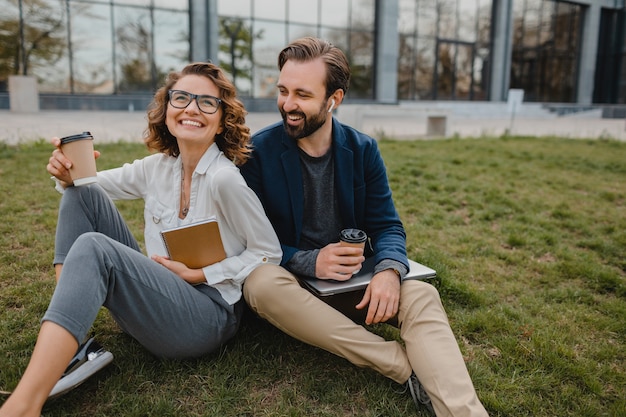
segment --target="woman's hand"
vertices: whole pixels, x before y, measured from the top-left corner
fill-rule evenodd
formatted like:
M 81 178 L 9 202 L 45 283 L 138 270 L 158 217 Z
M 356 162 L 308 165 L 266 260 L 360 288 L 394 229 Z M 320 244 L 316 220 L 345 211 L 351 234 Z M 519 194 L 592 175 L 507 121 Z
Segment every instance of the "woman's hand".
M 55 150 L 53 151 L 46 168 L 51 175 L 59 180 L 61 184 L 64 188 L 73 184 L 69 170 L 73 163 L 64 155 L 61 149 L 61 142 L 59 137 L 53 137 L 50 142 L 55 146 Z M 94 157 L 97 159 L 100 155 L 100 151 L 94 151 Z
M 194 285 L 199 284 L 205 282 L 205 277 L 202 269 L 191 269 L 181 262 L 174 261 L 165 256 L 153 255 L 152 259 L 166 268 L 173 272 L 177 275 L 182 279 L 190 284 Z

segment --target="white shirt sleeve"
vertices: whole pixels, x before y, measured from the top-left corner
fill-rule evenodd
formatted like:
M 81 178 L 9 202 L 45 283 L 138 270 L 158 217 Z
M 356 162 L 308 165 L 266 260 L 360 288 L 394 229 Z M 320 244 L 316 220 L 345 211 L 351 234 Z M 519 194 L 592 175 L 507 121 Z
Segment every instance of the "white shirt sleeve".
M 227 254 L 227 258 L 216 264 L 208 266 L 203 269 L 208 284 L 217 288 L 225 281 L 240 287 L 245 279 L 253 269 L 264 263 L 279 264 L 282 257 L 282 251 L 274 229 L 266 216 L 263 208 L 256 195 L 247 185 L 237 169 L 233 167 L 219 169 L 215 174 L 211 183 L 211 195 L 216 208 L 218 221 L 222 238 Z M 228 253 L 233 250 L 240 253 Z

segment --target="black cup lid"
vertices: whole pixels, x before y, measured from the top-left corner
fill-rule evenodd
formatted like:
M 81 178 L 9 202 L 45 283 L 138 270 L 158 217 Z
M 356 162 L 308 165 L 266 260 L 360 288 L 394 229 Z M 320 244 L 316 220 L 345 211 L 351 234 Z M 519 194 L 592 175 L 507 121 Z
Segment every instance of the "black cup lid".
M 61 138 L 61 144 L 65 144 L 71 142 L 79 140 L 84 140 L 86 139 L 93 140 L 93 138 L 90 132 L 86 131 L 80 134 L 77 134 Z
M 341 231 L 341 240 L 346 241 L 344 242 L 359 243 L 365 241 L 367 237 L 366 233 L 362 230 L 354 228 L 349 229 L 345 229 Z

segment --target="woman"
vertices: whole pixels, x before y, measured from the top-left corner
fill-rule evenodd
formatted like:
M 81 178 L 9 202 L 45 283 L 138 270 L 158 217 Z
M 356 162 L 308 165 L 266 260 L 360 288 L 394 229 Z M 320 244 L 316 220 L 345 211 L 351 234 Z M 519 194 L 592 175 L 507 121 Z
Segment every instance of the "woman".
M 47 166 L 47 171 L 57 179 L 57 188 L 63 191 L 57 227 L 54 262 L 58 283 L 46 314 L 29 364 L 16 389 L 0 409 L 0 415 L 39 415 L 48 396 L 87 334 L 101 306 L 106 307 L 121 328 L 156 356 L 167 358 L 197 357 L 213 351 L 233 336 L 239 325 L 242 282 L 252 270 L 263 263 L 279 263 L 282 255 L 278 240 L 255 194 L 247 186 L 236 166 L 245 162 L 249 154 L 249 129 L 245 125 L 245 111 L 235 92 L 234 86 L 214 64 L 196 63 L 187 66 L 179 73 L 170 74 L 165 85 L 157 91 L 148 112 L 149 124 L 145 134 L 148 147 L 159 152 L 130 164 L 98 173 L 98 184 L 74 187 L 68 170 L 71 164 L 61 152 L 59 138 L 52 139 L 56 148 Z M 163 229 L 204 220 L 210 217 L 217 218 L 226 255 L 224 260 L 199 269 L 191 269 L 168 258 L 159 233 Z M 113 204 L 111 199 L 138 199 L 144 199 L 145 243 L 149 258 L 140 252 L 139 246 Z

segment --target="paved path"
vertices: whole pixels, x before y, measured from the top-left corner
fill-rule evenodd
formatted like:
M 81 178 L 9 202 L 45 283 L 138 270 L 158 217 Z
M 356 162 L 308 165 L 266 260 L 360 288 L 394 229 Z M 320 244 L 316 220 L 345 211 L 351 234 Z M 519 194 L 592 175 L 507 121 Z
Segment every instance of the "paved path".
M 141 142 L 142 133 L 146 125 L 145 112 L 87 111 L 42 111 L 34 113 L 20 113 L 3 110 L 0 113 L 0 142 L 15 144 L 21 141 L 47 140 L 54 136 L 65 136 L 88 130 L 93 134 L 96 141 L 110 142 L 121 141 L 134 141 Z M 519 118 L 515 120 L 500 118 L 478 119 L 452 116 L 448 118 L 447 136 L 472 137 L 483 135 L 500 136 L 508 130 L 514 135 L 543 136 L 552 135 L 575 138 L 608 138 L 626 141 L 626 122 L 622 119 L 603 119 L 598 116 L 539 118 Z M 390 116 L 380 117 L 372 116 L 363 121 L 363 131 L 377 138 L 383 135 L 403 139 L 423 138 L 426 130 L 425 122 L 407 117 L 396 117 Z M 279 113 L 250 113 L 246 119 L 251 131 L 255 132 L 266 125 L 279 120 Z
M 147 124 L 145 112 L 91 111 L 42 111 L 34 113 L 19 113 L 5 110 L 0 112 L 0 142 L 11 144 L 42 139 L 47 140 L 54 136 L 65 136 L 87 131 L 91 132 L 96 142 L 136 141 L 141 143 L 143 131 Z M 270 123 L 279 120 L 279 113 L 254 113 L 247 116 L 247 122 L 253 132 Z

